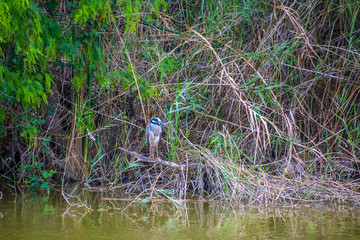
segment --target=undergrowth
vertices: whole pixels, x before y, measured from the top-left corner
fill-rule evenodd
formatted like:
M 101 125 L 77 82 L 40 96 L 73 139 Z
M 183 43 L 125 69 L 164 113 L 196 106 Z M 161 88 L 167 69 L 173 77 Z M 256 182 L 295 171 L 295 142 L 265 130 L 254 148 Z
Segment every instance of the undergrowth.
M 1 88 L 1 175 L 15 183 L 26 183 L 33 175 L 41 176 L 43 170 L 51 175 L 33 181 L 62 182 L 78 181 L 95 190 L 100 185 L 102 190 L 120 190 L 126 193 L 136 193 L 140 196 L 183 199 L 199 195 L 210 198 L 246 200 L 252 203 L 276 203 L 288 201 L 322 201 L 326 200 L 359 202 L 359 182 L 360 130 L 359 125 L 360 89 L 360 39 L 359 2 L 347 0 L 339 1 L 248 1 L 156 1 L 147 3 L 114 1 L 100 1 L 108 4 L 99 12 L 94 8 L 85 15 L 79 14 L 91 3 L 62 2 L 47 12 L 49 16 L 67 15 L 65 22 L 57 21 L 63 29 L 70 29 L 83 43 L 73 42 L 66 51 L 66 37 L 57 47 L 63 47 L 63 54 L 46 60 L 51 69 L 51 74 L 39 67 L 38 73 L 43 74 L 45 83 L 52 81 L 51 87 L 38 92 L 41 96 L 47 92 L 46 101 L 36 100 L 31 107 L 28 101 L 15 101 L 4 84 L 9 82 L 5 72 Z M 118 148 L 148 155 L 143 136 L 146 123 L 153 115 L 172 122 L 164 129 L 158 158 L 179 164 L 181 168 L 145 163 Z M 4 44 L 15 44 L 19 40 L 10 38 L 0 46 L 3 52 L 1 64 L 11 70 L 12 53 L 4 48 Z M 46 9 L 46 1 L 39 1 L 36 6 Z M 28 175 L 29 166 L 39 166 Z

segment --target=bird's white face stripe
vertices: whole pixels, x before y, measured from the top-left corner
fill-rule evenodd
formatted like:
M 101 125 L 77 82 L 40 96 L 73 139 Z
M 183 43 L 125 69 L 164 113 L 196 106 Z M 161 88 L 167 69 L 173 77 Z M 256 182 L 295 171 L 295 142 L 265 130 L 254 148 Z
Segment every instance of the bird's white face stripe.
M 158 123 L 161 123 L 161 120 L 158 118 L 155 117 L 151 119 L 151 123 L 157 125 L 161 125 Z

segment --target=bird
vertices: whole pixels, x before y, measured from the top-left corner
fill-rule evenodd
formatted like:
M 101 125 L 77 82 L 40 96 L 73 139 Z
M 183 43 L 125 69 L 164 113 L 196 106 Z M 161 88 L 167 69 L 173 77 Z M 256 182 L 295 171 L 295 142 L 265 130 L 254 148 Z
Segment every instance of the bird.
M 162 129 L 161 127 L 169 123 L 170 122 L 164 123 L 158 118 L 157 117 L 153 117 L 147 125 L 146 127 L 145 136 L 148 147 L 149 147 L 150 157 L 153 158 L 154 152 L 158 150 L 158 145 L 160 141 L 161 137 Z

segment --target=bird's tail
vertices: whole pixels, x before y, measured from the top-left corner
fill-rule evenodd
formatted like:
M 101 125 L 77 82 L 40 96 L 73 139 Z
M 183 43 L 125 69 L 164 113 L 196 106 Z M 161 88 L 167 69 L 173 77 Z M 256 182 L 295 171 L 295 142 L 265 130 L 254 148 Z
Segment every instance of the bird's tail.
M 150 148 L 150 154 L 151 154 L 155 153 L 156 148 L 155 147 L 151 147 L 153 148 Z

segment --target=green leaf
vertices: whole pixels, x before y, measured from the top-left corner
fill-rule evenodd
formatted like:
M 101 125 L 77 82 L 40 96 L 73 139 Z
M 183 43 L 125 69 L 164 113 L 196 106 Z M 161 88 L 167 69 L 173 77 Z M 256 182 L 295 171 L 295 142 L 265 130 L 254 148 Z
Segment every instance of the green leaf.
M 43 153 L 51 152 L 51 151 L 48 147 L 42 146 L 41 151 Z
M 5 113 L 5 109 L 1 108 L 0 109 L 0 124 L 3 124 L 6 116 Z
M 49 185 L 46 181 L 42 181 L 41 184 L 40 188 L 49 189 Z M 39 184 L 38 183 L 38 185 L 39 185 Z
M 43 162 L 39 162 L 38 164 L 37 162 L 37 167 L 40 168 L 44 166 L 45 164 Z
M 45 91 L 49 93 L 50 93 L 52 92 L 51 87 L 52 78 L 51 77 L 49 74 L 45 74 Z
M 73 79 L 74 84 L 77 89 L 80 90 L 81 90 L 83 86 L 84 80 L 82 77 L 83 76 L 75 76 Z

